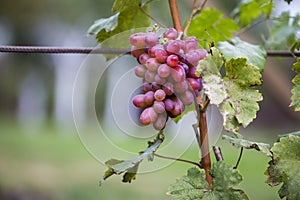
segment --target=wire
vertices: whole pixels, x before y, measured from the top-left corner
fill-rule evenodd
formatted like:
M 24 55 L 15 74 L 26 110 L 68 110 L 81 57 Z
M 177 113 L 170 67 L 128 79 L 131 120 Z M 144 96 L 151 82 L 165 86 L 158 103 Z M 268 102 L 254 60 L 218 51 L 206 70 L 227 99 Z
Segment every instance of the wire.
M 126 54 L 130 52 L 130 49 L 112 49 L 103 48 L 81 47 L 76 47 L 72 48 L 66 47 L 56 47 L 34 46 L 0 46 L 0 52 L 7 53 L 40 53 L 61 54 Z M 294 52 L 294 56 L 290 51 L 267 51 L 267 56 L 270 57 L 292 57 L 296 56 L 299 57 L 300 55 L 300 51 Z

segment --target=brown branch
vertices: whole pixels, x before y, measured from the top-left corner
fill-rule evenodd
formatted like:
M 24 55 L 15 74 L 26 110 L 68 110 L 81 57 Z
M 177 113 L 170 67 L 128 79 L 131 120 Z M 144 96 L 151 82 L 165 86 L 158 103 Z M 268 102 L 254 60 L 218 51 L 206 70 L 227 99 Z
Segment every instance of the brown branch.
M 183 30 L 181 22 L 179 13 L 177 4 L 177 0 L 169 0 L 169 5 L 172 17 L 174 27 L 178 32 L 182 32 Z
M 209 173 L 209 172 L 211 168 L 211 162 L 209 150 L 208 131 L 206 116 L 206 111 L 204 111 L 200 109 L 199 120 L 200 137 L 200 141 L 197 143 L 201 144 L 200 146 L 202 158 L 201 159 L 201 165 L 205 171 L 206 176 L 206 180 L 210 186 L 212 182 L 212 177 Z

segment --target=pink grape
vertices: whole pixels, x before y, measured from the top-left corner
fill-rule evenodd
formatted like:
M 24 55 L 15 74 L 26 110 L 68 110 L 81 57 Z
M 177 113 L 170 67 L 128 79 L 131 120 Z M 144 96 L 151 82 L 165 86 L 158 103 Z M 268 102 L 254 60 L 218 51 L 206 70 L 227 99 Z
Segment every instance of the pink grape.
M 151 85 L 152 91 L 155 91 L 162 88 L 162 85 L 159 84 L 155 82 L 154 81 Z
M 160 131 L 164 129 L 167 121 L 167 117 L 168 117 L 166 113 L 161 113 L 163 114 L 159 114 L 157 118 L 153 124 L 154 129 L 157 129 L 155 130 Z
M 145 82 L 144 82 L 142 86 L 142 91 L 145 93 L 151 90 L 152 90 L 152 86 L 151 83 Z
M 161 77 L 157 74 L 156 74 L 155 78 L 155 82 L 160 85 L 163 85 L 166 81 L 166 79 Z
M 147 46 L 150 47 L 155 46 L 158 41 L 158 35 L 152 32 L 145 34 L 145 41 Z
M 185 80 L 181 82 L 179 82 L 174 84 L 174 91 L 177 93 L 183 93 L 188 89 L 188 85 L 186 81 Z
M 160 101 L 154 101 L 153 106 L 152 106 L 155 112 L 157 113 L 161 113 L 165 112 L 165 106 L 164 102 Z
M 148 92 L 144 94 L 144 101 L 146 105 L 151 106 L 153 103 L 155 99 L 154 96 L 154 92 L 152 91 L 148 91 Z
M 165 99 L 166 95 L 167 94 L 163 91 L 165 90 L 159 89 L 156 91 L 155 90 L 154 96 L 155 100 L 159 101 L 163 101 Z
M 169 55 L 167 58 L 167 65 L 171 67 L 174 67 L 178 65 L 179 60 L 178 56 L 174 55 Z
M 148 125 L 154 122 L 154 120 L 155 122 L 158 116 L 157 114 L 152 107 L 147 107 L 149 108 L 145 108 L 141 114 L 140 117 L 140 122 L 144 125 Z
M 160 49 L 164 49 L 164 47 L 162 45 L 158 44 L 148 49 L 148 55 L 151 57 L 155 57 L 155 54 L 156 50 Z
M 139 47 L 132 46 L 131 48 L 131 52 L 132 56 L 133 56 L 137 58 L 144 53 L 145 53 L 144 48 L 137 48 Z
M 141 64 L 145 64 L 149 57 L 149 55 L 145 53 L 141 54 L 138 58 L 138 62 Z
M 154 72 L 156 72 L 157 69 L 160 64 L 159 64 L 155 58 L 149 58 L 146 62 L 146 64 L 145 64 L 148 70 Z
M 167 95 L 172 95 L 174 92 L 174 85 L 170 82 L 168 82 L 164 84 L 162 88 L 166 94 Z
M 165 78 L 169 76 L 171 72 L 171 68 L 166 64 L 161 64 L 158 68 L 157 72 L 160 77 Z
M 175 82 L 181 82 L 185 79 L 186 75 L 184 70 L 183 67 L 182 67 L 178 65 L 171 70 L 172 77 Z
M 189 84 L 189 88 L 192 90 L 201 90 L 202 88 L 201 83 L 199 82 L 201 82 L 200 78 L 196 79 L 194 78 L 187 78 L 188 84 Z
M 145 95 L 143 94 L 140 94 L 136 95 L 133 99 L 133 103 L 136 107 L 141 108 L 146 108 L 147 106 L 144 100 Z
M 145 42 L 145 38 L 146 34 L 144 33 L 136 33 L 132 35 L 131 35 L 129 40 L 130 40 L 131 45 L 138 47 L 145 47 L 146 43 Z
M 191 105 L 194 101 L 194 96 L 192 92 L 188 90 L 186 90 L 180 97 L 181 100 L 184 105 Z
M 198 46 L 198 41 L 196 37 L 192 36 L 191 36 L 185 39 L 185 45 L 184 49 L 186 53 L 193 50 L 196 50 Z
M 165 32 L 163 36 L 168 39 L 171 40 L 175 40 L 177 38 L 178 34 L 177 30 L 174 28 L 170 28 L 166 31 Z
M 167 51 L 170 53 L 178 55 L 180 54 L 180 48 L 181 50 L 180 46 L 180 42 L 179 44 L 176 40 L 169 40 L 165 45 Z
M 146 70 L 145 75 L 144 77 L 147 82 L 151 83 L 155 81 L 155 76 L 156 74 L 155 73 L 148 70 Z
M 204 49 L 199 49 L 197 50 L 196 50 L 199 56 L 200 61 L 201 60 L 205 58 L 208 54 L 208 52 Z
M 168 55 L 167 51 L 166 51 L 163 49 L 158 48 L 160 49 L 155 49 L 154 55 L 155 55 L 156 60 L 160 63 L 165 63 L 167 59 Z
M 134 71 L 136 75 L 137 76 L 143 78 L 145 76 L 145 72 L 148 70 L 142 65 L 137 65 L 134 70 Z
M 174 109 L 175 105 L 174 101 L 168 98 L 169 99 L 165 99 L 164 102 L 165 106 L 165 110 L 170 112 Z
M 174 103 L 174 109 L 170 111 L 171 117 L 176 117 L 181 114 L 184 110 L 185 109 L 184 105 L 180 99 L 176 97 L 171 98 L 173 99 Z
M 189 68 L 189 71 L 187 76 L 191 78 L 196 78 L 194 79 L 200 78 L 200 75 L 196 75 L 197 68 L 192 66 L 192 67 Z

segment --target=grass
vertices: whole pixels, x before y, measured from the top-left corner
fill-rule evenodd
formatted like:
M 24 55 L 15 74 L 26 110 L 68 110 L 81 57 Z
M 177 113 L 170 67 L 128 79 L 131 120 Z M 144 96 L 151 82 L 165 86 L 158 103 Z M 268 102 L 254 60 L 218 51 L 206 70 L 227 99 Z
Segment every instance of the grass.
M 183 163 L 175 163 L 154 172 L 139 174 L 136 180 L 130 184 L 123 184 L 121 181 L 122 176 L 115 176 L 107 180 L 100 189 L 97 182 L 102 175 L 105 167 L 93 158 L 85 149 L 78 138 L 75 132 L 64 133 L 50 127 L 43 129 L 37 134 L 24 134 L 21 128 L 13 124 L 1 126 L 0 143 L 0 191 L 22 191 L 26 194 L 31 192 L 36 193 L 40 193 L 52 199 L 87 199 L 91 200 L 95 199 L 120 199 L 124 200 L 129 199 L 141 199 L 145 200 L 162 199 L 173 199 L 166 195 L 168 186 L 178 178 L 185 174 L 190 165 Z M 253 150 L 245 150 L 239 169 L 245 178 L 239 187 L 245 190 L 250 199 L 279 199 L 276 192 L 278 188 L 271 188 L 263 182 L 267 179 L 263 174 L 267 166 L 268 159 L 262 154 Z M 218 142 L 222 149 L 225 159 L 227 163 L 234 165 L 239 152 L 240 151 L 223 141 Z M 182 157 L 190 159 L 195 159 L 196 145 L 191 147 Z M 152 164 L 145 162 L 145 167 Z M 100 140 L 98 145 L 102 145 Z

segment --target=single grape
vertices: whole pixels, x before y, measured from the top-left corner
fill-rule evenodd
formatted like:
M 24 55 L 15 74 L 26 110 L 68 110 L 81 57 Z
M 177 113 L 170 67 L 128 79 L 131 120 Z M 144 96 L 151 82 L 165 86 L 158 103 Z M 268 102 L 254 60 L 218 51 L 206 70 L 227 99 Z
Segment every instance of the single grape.
M 189 68 L 187 64 L 183 63 L 181 65 L 184 69 L 186 74 L 188 74 L 189 70 Z
M 166 79 L 161 77 L 157 74 L 155 76 L 155 82 L 160 85 L 163 85 L 166 81 Z
M 198 46 L 198 41 L 196 37 L 192 36 L 189 37 L 184 40 L 185 44 L 184 50 L 186 53 L 192 51 L 192 50 L 196 50 Z
M 163 101 L 165 99 L 166 95 L 165 91 L 161 89 L 157 89 L 159 90 L 155 91 L 154 96 L 155 100 L 159 101 Z
M 168 98 L 164 100 L 165 108 L 165 110 L 170 112 L 174 109 L 175 105 L 174 101 Z
M 183 104 L 186 105 L 191 105 L 194 101 L 194 96 L 192 92 L 188 90 L 186 91 L 182 94 L 181 93 L 180 98 Z
M 177 40 L 170 40 L 164 45 L 166 50 L 167 50 L 167 52 L 178 55 L 180 54 L 180 48 L 181 50 L 180 43 L 177 42 Z
M 152 91 L 148 91 L 148 92 L 144 94 L 144 101 L 147 106 L 151 106 L 153 103 L 155 99 L 154 96 L 154 92 Z
M 157 71 L 158 75 L 163 78 L 165 78 L 169 76 L 171 72 L 171 68 L 166 64 L 162 64 L 158 67 Z
M 154 72 L 156 72 L 157 69 L 160 64 L 159 64 L 155 58 L 149 58 L 146 62 L 146 64 L 145 64 L 148 70 Z
M 177 55 L 172 55 L 174 54 L 170 55 L 167 57 L 167 61 L 166 61 L 168 66 L 173 67 L 177 66 L 179 61 L 179 59 Z
M 141 64 L 145 64 L 149 57 L 149 55 L 145 53 L 141 54 L 138 58 L 138 62 Z
M 138 47 L 145 47 L 146 43 L 145 42 L 145 38 L 146 34 L 144 33 L 136 33 L 132 35 L 131 35 L 129 39 L 129 40 L 131 44 L 132 45 Z
M 147 82 L 144 82 L 142 86 L 142 91 L 145 93 L 152 90 L 152 84 Z
M 151 57 L 155 57 L 155 53 L 157 49 L 161 49 L 164 50 L 164 47 L 162 45 L 158 44 L 150 48 L 148 48 L 148 55 Z
M 137 58 L 144 53 L 145 53 L 145 52 L 144 48 L 140 48 L 133 46 L 131 48 L 131 55 L 135 57 L 136 58 Z
M 154 101 L 153 106 L 152 106 L 156 113 L 161 113 L 165 112 L 165 106 L 164 102 L 160 101 Z
M 148 70 L 142 65 L 137 65 L 134 70 L 134 71 L 136 75 L 137 76 L 143 78 L 145 76 L 145 72 Z
M 144 125 L 148 125 L 154 122 L 154 120 L 155 122 L 158 116 L 156 112 L 154 111 L 152 107 L 147 107 L 149 108 L 145 108 L 141 114 L 140 117 L 140 122 Z
M 155 82 L 154 81 L 151 85 L 152 91 L 154 91 L 154 92 L 162 88 L 162 85 L 159 84 Z
M 201 60 L 205 58 L 208 54 L 208 52 L 204 49 L 198 49 L 196 50 L 199 56 L 200 61 Z
M 192 66 L 192 67 L 189 68 L 189 71 L 187 75 L 189 78 L 193 78 L 197 79 L 200 78 L 200 75 L 196 75 L 197 68 Z
M 170 28 L 166 30 L 163 36 L 168 39 L 170 40 L 174 40 L 178 37 L 178 33 L 176 29 L 174 28 Z
M 177 67 L 172 68 L 171 72 L 173 80 L 176 82 L 182 82 L 184 80 L 186 76 L 185 71 L 180 65 L 175 66 Z
M 183 93 L 188 89 L 188 85 L 186 81 L 184 80 L 185 81 L 175 83 L 174 86 L 174 91 L 177 93 Z
M 148 32 L 150 33 L 146 33 L 145 36 L 145 42 L 148 47 L 151 47 L 157 44 L 158 40 L 158 35 L 152 32 Z
M 196 78 L 187 78 L 188 83 L 190 90 L 194 90 L 194 91 L 198 90 L 198 91 L 202 89 L 202 85 L 201 80 L 200 78 L 194 79 Z
M 136 107 L 141 108 L 143 108 L 147 107 L 147 106 L 144 100 L 145 95 L 143 94 L 140 94 L 136 95 L 133 99 L 133 103 Z
M 154 54 L 156 59 L 159 63 L 165 63 L 167 59 L 168 55 L 167 51 L 163 50 L 165 49 L 158 49 L 160 48 L 156 49 L 155 50 Z
M 153 125 L 154 129 L 157 129 L 155 130 L 160 131 L 164 129 L 167 121 L 168 117 L 166 113 L 161 113 L 163 114 L 159 114 L 157 118 L 154 122 Z
M 174 92 L 174 85 L 170 82 L 168 82 L 164 84 L 162 88 L 166 94 L 167 95 L 172 95 Z
M 181 114 L 184 110 L 185 109 L 184 105 L 180 99 L 175 96 L 173 97 L 172 98 L 173 102 L 174 100 L 174 109 L 170 111 L 170 116 L 172 117 L 176 117 Z
M 155 80 L 155 76 L 156 74 L 155 73 L 148 70 L 146 70 L 145 75 L 144 77 L 147 82 L 150 83 L 154 82 Z

